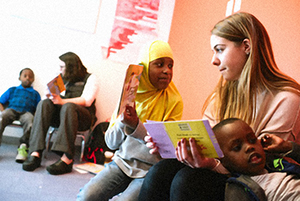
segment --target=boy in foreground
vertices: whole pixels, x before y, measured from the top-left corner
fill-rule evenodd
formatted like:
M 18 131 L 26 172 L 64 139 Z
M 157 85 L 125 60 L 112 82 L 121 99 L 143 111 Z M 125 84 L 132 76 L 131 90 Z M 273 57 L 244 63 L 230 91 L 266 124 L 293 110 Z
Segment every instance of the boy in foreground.
M 263 190 L 265 194 L 265 200 L 300 200 L 300 181 L 295 175 L 284 172 L 269 172 L 266 168 L 266 156 L 265 151 L 271 153 L 281 155 L 281 157 L 287 156 L 299 162 L 299 155 L 300 157 L 299 149 L 300 145 L 285 140 L 275 135 L 268 134 L 263 136 L 261 140 L 258 140 L 250 126 L 240 119 L 232 118 L 222 121 L 213 128 L 215 135 L 224 154 L 224 156 L 221 160 L 222 165 L 233 174 L 246 175 L 247 179 L 251 181 L 255 181 Z M 229 188 L 226 188 L 225 198 L 232 200 L 234 198 L 241 200 L 235 195 L 228 193 Z M 255 192 L 258 192 L 254 189 L 251 189 Z

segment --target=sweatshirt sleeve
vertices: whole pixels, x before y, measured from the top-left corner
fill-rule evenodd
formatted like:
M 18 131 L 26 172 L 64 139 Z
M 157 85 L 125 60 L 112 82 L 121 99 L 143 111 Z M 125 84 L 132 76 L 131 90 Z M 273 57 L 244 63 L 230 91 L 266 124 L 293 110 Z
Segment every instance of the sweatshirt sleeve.
M 293 148 L 292 147 L 292 151 L 291 153 L 286 156 L 289 157 L 296 161 L 296 162 L 300 163 L 300 145 L 294 142 L 292 142 Z
M 115 150 L 119 148 L 119 147 L 125 139 L 126 136 L 124 132 L 125 125 L 120 121 L 120 118 L 118 118 L 113 126 L 109 128 L 108 129 L 105 134 L 105 141 L 107 145 L 111 150 Z
M 288 91 L 282 91 L 275 94 L 270 93 L 262 97 L 260 101 L 256 104 L 258 105 L 257 114 L 255 121 L 253 129 L 258 137 L 263 134 L 274 134 L 280 137 L 285 140 L 293 141 L 299 143 L 300 141 L 300 97 L 298 94 Z

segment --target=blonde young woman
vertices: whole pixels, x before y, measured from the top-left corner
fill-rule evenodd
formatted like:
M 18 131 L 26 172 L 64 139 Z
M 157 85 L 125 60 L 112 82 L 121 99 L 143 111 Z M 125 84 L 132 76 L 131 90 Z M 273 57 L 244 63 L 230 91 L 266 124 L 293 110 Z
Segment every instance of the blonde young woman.
M 212 126 L 224 119 L 232 117 L 240 118 L 250 125 L 255 132 L 256 136 L 261 136 L 268 133 L 277 135 L 285 140 L 299 142 L 300 138 L 300 87 L 298 83 L 290 77 L 281 72 L 278 68 L 275 61 L 271 44 L 270 39 L 266 30 L 259 20 L 249 13 L 236 13 L 217 23 L 211 32 L 211 48 L 213 52 L 212 64 L 216 66 L 220 70 L 221 76 L 220 80 L 212 94 L 208 97 L 205 105 L 203 118 L 208 119 Z M 213 159 L 203 158 L 198 151 L 194 139 L 187 140 L 183 139 L 179 143 L 176 150 L 177 160 L 163 160 L 151 168 L 144 181 L 139 200 L 224 200 L 225 183 L 227 179 L 226 175 L 219 174 L 210 170 L 201 168 L 210 166 L 210 169 L 217 169 L 217 171 L 222 172 L 222 166 L 217 160 Z M 156 153 L 157 147 L 152 143 L 151 138 L 147 140 L 147 146 L 154 147 L 151 152 Z M 187 143 L 191 148 L 191 152 L 187 152 Z
M 180 95 L 172 81 L 174 61 L 172 51 L 168 43 L 159 40 L 151 43 L 144 52 L 141 63 L 144 67 L 141 77 L 135 101 L 136 107 L 127 106 L 123 114 L 117 117 L 116 112 L 112 115 L 112 119 L 108 130 L 105 135 L 105 140 L 109 148 L 116 151 L 112 162 L 106 165 L 106 167 L 86 184 L 81 190 L 77 197 L 77 200 L 98 200 L 105 201 L 117 195 L 118 200 L 125 201 L 132 201 L 137 200 L 142 183 L 150 167 L 158 162 L 161 158 L 157 155 L 151 155 L 143 140 L 143 138 L 148 134 L 143 124 L 146 120 L 165 121 L 172 121 L 181 119 L 183 107 L 183 103 Z

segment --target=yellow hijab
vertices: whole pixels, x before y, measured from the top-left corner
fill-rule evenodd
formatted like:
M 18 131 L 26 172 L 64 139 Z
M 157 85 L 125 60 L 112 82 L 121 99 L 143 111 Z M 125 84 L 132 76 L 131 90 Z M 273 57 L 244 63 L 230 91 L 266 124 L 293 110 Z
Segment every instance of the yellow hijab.
M 172 80 L 167 88 L 163 90 L 159 90 L 154 87 L 151 83 L 149 79 L 149 62 L 159 58 L 165 57 L 169 57 L 173 59 L 173 54 L 171 49 L 168 43 L 158 40 L 153 42 L 146 47 L 141 55 L 140 65 L 141 63 L 144 67 L 140 80 L 135 101 L 136 103 L 136 111 L 139 118 L 142 123 L 146 122 L 146 120 L 161 121 L 171 121 L 180 120 L 182 115 L 183 108 L 183 104 L 182 99 Z M 117 117 L 117 107 L 111 118 L 110 124 L 109 128 L 113 126 Z
M 167 88 L 163 90 L 159 90 L 154 87 L 151 83 L 149 79 L 149 63 L 154 60 L 164 57 L 168 57 L 173 59 L 173 54 L 171 49 L 168 43 L 163 41 L 158 40 L 153 42 L 146 48 L 141 56 L 140 62 L 144 67 L 141 77 L 136 97 L 136 108 L 137 114 L 142 123 L 148 120 L 161 121 L 180 120 L 182 115 L 183 105 L 182 99 L 176 87 L 172 80 Z

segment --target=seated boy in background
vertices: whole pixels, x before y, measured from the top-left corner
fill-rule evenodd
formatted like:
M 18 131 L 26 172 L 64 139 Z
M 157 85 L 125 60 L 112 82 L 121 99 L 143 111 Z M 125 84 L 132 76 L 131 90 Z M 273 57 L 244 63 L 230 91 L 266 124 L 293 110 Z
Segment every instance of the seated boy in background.
M 281 154 L 281 157 L 287 156 L 299 162 L 300 151 L 299 153 L 300 145 L 293 142 L 286 141 L 275 135 L 267 134 L 260 140 L 258 140 L 250 126 L 240 119 L 232 118 L 222 121 L 213 128 L 215 135 L 225 156 L 221 159 L 222 165 L 228 169 L 230 173 L 241 174 L 249 180 L 257 183 L 263 190 L 266 196 L 263 200 L 300 200 L 300 179 L 295 175 L 284 172 L 270 172 L 266 169 L 266 158 L 265 151 L 270 153 Z M 228 194 L 228 187 L 225 194 L 229 200 L 245 200 L 242 198 L 238 198 L 236 192 Z
M 0 121 L 0 143 L 1 145 L 2 137 L 3 133 L 6 126 L 10 124 L 15 120 L 19 120 L 23 128 L 23 135 L 20 139 L 20 144 L 18 149 L 18 153 L 16 157 L 16 162 L 22 163 L 26 160 L 30 134 L 33 121 L 33 116 L 35 112 L 37 104 L 41 99 L 40 95 L 37 91 L 33 89 L 32 84 L 34 81 L 34 72 L 29 68 L 25 68 L 20 71 L 19 78 L 21 85 L 9 88 L 6 92 L 4 92 L 0 98 L 0 109 L 2 117 Z

